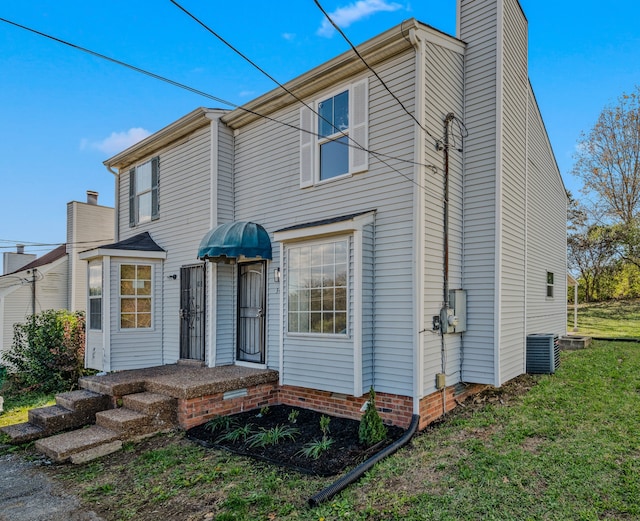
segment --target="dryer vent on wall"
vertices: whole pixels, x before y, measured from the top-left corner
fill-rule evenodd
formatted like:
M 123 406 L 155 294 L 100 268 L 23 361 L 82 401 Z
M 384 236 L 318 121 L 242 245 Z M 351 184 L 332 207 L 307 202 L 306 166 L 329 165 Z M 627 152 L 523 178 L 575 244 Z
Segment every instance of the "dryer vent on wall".
M 553 374 L 559 365 L 559 336 L 552 334 L 532 334 L 527 336 L 526 347 L 526 372 L 529 374 Z

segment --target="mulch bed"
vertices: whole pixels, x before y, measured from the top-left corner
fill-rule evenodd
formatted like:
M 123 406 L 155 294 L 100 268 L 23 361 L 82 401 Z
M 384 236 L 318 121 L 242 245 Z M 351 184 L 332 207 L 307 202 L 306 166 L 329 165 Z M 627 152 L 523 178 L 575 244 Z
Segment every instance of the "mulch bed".
M 203 424 L 187 431 L 187 436 L 192 440 L 206 447 L 226 449 L 234 453 L 263 460 L 305 473 L 322 476 L 330 476 L 340 473 L 346 468 L 360 463 L 401 437 L 405 430 L 394 426 L 387 426 L 387 439 L 372 447 L 362 446 L 358 440 L 359 421 L 327 415 L 330 419 L 328 437 L 334 440 L 334 444 L 317 459 L 310 458 L 300 453 L 305 444 L 323 439 L 319 421 L 324 414 L 307 409 L 283 405 L 271 406 L 267 414 L 259 414 L 260 410 L 248 411 L 231 416 L 236 422 L 236 427 L 251 423 L 253 432 L 278 426 L 291 427 L 298 429 L 294 441 L 286 440 L 274 445 L 263 447 L 256 446 L 252 447 L 247 442 L 233 442 L 220 439 L 226 431 L 218 430 L 212 433 Z M 298 411 L 296 422 L 292 423 L 289 419 L 289 414 L 294 410 Z

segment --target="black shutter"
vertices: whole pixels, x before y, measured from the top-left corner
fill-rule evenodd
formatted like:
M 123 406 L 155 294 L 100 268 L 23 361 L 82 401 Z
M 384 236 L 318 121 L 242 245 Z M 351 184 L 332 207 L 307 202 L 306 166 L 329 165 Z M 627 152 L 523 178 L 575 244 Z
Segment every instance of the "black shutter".
M 151 195 L 152 199 L 151 210 L 151 219 L 155 220 L 159 219 L 159 157 L 154 157 L 152 160 L 152 178 Z
M 135 202 L 136 200 L 135 177 L 135 168 L 129 171 L 129 226 L 134 227 L 136 223 L 136 206 Z

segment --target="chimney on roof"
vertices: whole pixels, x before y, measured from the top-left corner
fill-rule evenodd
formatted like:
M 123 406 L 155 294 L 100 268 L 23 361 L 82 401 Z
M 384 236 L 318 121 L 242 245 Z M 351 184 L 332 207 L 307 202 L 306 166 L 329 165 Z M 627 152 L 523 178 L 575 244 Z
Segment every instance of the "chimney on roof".
M 24 252 L 25 246 L 21 244 L 17 244 L 19 245 L 16 245 L 16 253 L 19 254 L 24 254 Z
M 87 204 L 93 205 L 97 205 L 98 203 L 98 197 L 99 193 L 95 191 L 87 190 L 86 195 L 87 193 Z

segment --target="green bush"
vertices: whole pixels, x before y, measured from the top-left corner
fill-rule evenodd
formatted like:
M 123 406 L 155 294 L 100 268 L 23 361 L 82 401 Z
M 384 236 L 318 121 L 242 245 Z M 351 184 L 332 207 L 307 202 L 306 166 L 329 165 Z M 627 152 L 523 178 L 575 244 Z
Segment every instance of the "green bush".
M 387 435 L 387 430 L 382 421 L 376 408 L 375 401 L 375 390 L 371 387 L 365 411 L 359 425 L 359 442 L 368 446 L 373 445 L 385 439 Z
M 57 392 L 70 390 L 76 385 L 78 378 L 84 374 L 85 318 L 82 312 L 71 312 L 64 310 L 48 310 L 32 316 L 23 324 L 14 324 L 14 335 L 12 347 L 1 356 L 7 364 L 12 377 L 12 384 L 21 390 L 45 392 Z

